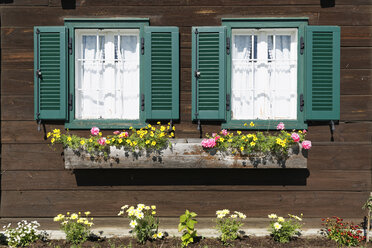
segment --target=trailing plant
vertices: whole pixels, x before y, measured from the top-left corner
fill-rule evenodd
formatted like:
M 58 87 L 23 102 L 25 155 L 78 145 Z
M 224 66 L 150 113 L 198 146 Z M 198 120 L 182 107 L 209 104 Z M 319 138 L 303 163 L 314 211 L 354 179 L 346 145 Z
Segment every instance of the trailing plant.
M 153 126 L 150 124 L 145 127 L 138 130 L 131 127 L 127 130 L 119 131 L 114 131 L 112 135 L 104 137 L 98 127 L 93 127 L 91 128 L 89 137 L 82 137 L 75 135 L 69 133 L 69 129 L 65 134 L 61 133 L 60 129 L 55 129 L 51 132 L 47 132 L 47 138 L 50 139 L 51 145 L 62 144 L 66 148 L 70 148 L 74 150 L 82 149 L 87 151 L 92 155 L 96 155 L 101 152 L 107 157 L 107 148 L 110 146 L 114 146 L 119 149 L 121 148 L 134 150 L 151 149 L 162 149 L 172 145 L 168 139 L 174 137 L 175 126 L 171 127 L 169 122 L 168 125 L 162 125 L 158 121 L 157 126 Z
M 284 157 L 288 155 L 288 151 L 291 146 L 296 144 L 301 145 L 303 149 L 311 149 L 311 141 L 305 139 L 307 131 L 305 130 L 294 130 L 291 132 L 285 131 L 284 123 L 279 123 L 277 127 L 278 133 L 275 134 L 259 132 L 245 134 L 241 131 L 229 132 L 225 129 L 221 130 L 220 134 L 214 133 L 210 136 L 207 134 L 205 139 L 202 140 L 201 144 L 204 149 L 208 149 L 215 148 L 222 151 L 228 151 L 233 154 L 240 153 L 241 155 L 252 154 L 260 156 L 264 156 L 270 154 L 277 156 Z M 255 125 L 252 121 L 249 125 L 253 126 Z M 246 127 L 248 124 L 245 124 Z
M 334 216 L 331 218 L 326 218 L 322 219 L 322 226 L 324 227 L 321 231 L 321 233 L 330 239 L 335 241 L 339 244 L 343 246 L 358 246 L 365 238 L 362 231 L 358 229 L 361 228 L 360 227 L 351 223 L 345 222 L 342 220 L 344 219 Z
M 11 224 L 10 222 L 7 226 L 3 226 L 3 229 L 5 229 L 4 234 L 6 236 L 6 240 L 9 246 L 14 247 L 24 247 L 28 246 L 32 243 L 43 237 L 40 233 L 38 235 L 38 227 L 40 227 L 40 224 L 36 221 L 27 222 L 26 220 L 23 220 L 17 223 L 17 227 L 13 228 L 11 228 Z
M 81 214 L 81 212 L 75 213 L 70 214 L 68 211 L 66 215 L 60 214 L 53 218 L 55 222 L 61 222 L 61 230 L 65 232 L 67 241 L 75 245 L 85 242 L 88 238 L 90 234 L 90 229 L 93 224 L 93 218 L 89 218 L 90 212 L 88 211 L 84 213 L 84 218 Z
M 198 215 L 194 212 L 191 212 L 187 210 L 186 209 L 185 214 L 184 214 L 180 216 L 180 222 L 178 226 L 178 230 L 179 232 L 183 231 L 183 233 L 181 238 L 182 244 L 181 242 L 182 247 L 187 247 L 191 242 L 192 244 L 197 236 L 197 232 L 195 229 L 195 224 L 197 224 L 197 220 L 194 218 Z
M 243 220 L 247 217 L 243 213 L 236 211 L 235 210 L 234 214 L 230 214 L 230 210 L 226 209 L 222 209 L 224 210 L 220 210 L 216 211 L 217 218 L 216 222 L 217 222 L 216 228 L 221 234 L 220 238 L 222 242 L 224 245 L 228 245 L 230 241 L 237 239 L 238 235 L 239 228 L 243 225 L 242 220 Z
M 275 214 L 274 214 L 267 215 L 271 221 L 270 222 L 270 230 L 271 234 L 275 241 L 282 243 L 286 243 L 288 242 L 293 238 L 300 235 L 301 234 L 302 220 L 302 215 L 301 213 L 301 217 L 294 215 L 288 214 L 289 218 L 285 219 L 284 217 L 279 217 Z
M 119 210 L 118 216 L 123 216 L 126 214 L 129 219 L 131 220 L 129 226 L 134 229 L 132 230 L 136 237 L 139 243 L 144 244 L 148 240 L 162 239 L 165 235 L 161 232 L 158 232 L 159 219 L 156 215 L 156 205 L 148 206 L 139 203 L 136 207 L 132 206 L 129 207 L 128 205 L 122 206 L 120 212 Z

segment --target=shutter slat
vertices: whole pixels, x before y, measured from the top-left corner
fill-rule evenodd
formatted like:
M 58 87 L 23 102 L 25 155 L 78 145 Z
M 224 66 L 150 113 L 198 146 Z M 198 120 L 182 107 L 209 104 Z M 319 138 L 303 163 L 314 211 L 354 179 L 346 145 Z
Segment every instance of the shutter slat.
M 42 75 L 40 78 L 35 75 L 34 82 L 35 80 L 35 119 L 48 120 L 67 120 L 67 49 L 67 35 L 65 27 L 61 26 L 62 27 L 34 27 L 34 66 L 35 72 L 39 69 Z
M 225 112 L 225 102 L 226 66 L 225 51 L 226 29 L 225 27 L 193 27 L 192 32 L 192 99 L 192 116 L 193 120 L 199 119 L 202 120 L 224 120 L 226 115 Z M 196 79 L 195 74 L 196 69 L 200 72 L 200 77 Z M 199 33 L 195 33 L 196 29 Z
M 179 119 L 179 32 L 177 27 L 145 27 L 145 31 L 146 75 L 145 79 L 146 91 L 145 103 L 146 119 L 149 120 L 162 120 Z
M 340 112 L 340 31 L 339 27 L 329 26 L 307 26 L 306 37 L 306 57 L 306 68 L 307 78 L 306 85 L 306 120 L 339 120 Z

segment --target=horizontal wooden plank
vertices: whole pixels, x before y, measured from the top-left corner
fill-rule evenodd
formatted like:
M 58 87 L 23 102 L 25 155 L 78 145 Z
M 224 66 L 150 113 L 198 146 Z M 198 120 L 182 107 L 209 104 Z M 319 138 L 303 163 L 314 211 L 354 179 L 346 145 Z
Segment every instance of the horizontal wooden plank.
M 341 46 L 356 46 L 354 47 L 363 46 L 372 46 L 372 26 L 345 26 L 341 27 Z
M 342 48 L 341 49 L 341 59 L 340 63 L 341 69 L 372 69 L 372 47 L 344 47 Z
M 49 4 L 49 0 L 6 0 L 8 1 L 4 1 L 0 2 L 4 5 L 1 6 L 11 7 L 12 6 L 48 6 Z
M 31 96 L 1 96 L 1 119 L 4 120 L 33 120 L 34 118 L 34 98 L 31 94 Z
M 267 192 L 259 191 L 252 192 L 248 191 L 202 191 L 198 192 L 190 191 L 111 191 L 2 191 L 2 201 L 1 216 L 6 218 L 13 217 L 52 217 L 68 211 L 91 211 L 97 216 L 116 216 L 122 205 L 127 204 L 131 205 L 140 203 L 157 205 L 158 215 L 164 217 L 173 217 L 181 215 L 187 208 L 197 212 L 200 217 L 215 216 L 215 210 L 226 208 L 244 212 L 250 217 L 261 217 L 273 212 L 281 212 L 302 213 L 308 217 L 341 216 L 345 218 L 350 217 L 363 217 L 365 212 L 361 207 L 369 195 L 369 191 L 361 192 L 319 191 L 301 192 L 295 191 L 271 191 Z
M 9 171 L 5 170 L 2 174 L 2 190 L 10 191 L 15 190 L 25 191 L 44 190 L 95 190 L 100 191 L 110 190 L 121 191 L 119 190 L 132 191 L 140 190 L 147 191 L 258 191 L 311 191 L 315 190 L 322 191 L 369 191 L 371 187 L 371 170 L 309 170 L 311 172 L 295 170 L 224 170 L 205 170 L 201 169 L 189 170 L 158 170 L 154 169 L 142 170 L 129 170 L 107 169 L 105 170 L 81 170 L 73 172 L 68 170 L 62 171 Z
M 33 76 L 34 70 L 32 69 L 21 69 L 23 70 L 16 69 L 12 69 L 8 70 L 4 68 L 1 72 L 1 95 L 25 95 L 32 96 L 34 91 L 33 83 Z
M 372 70 L 367 70 L 369 69 L 364 70 L 342 69 L 341 68 L 340 89 L 341 95 L 372 95 Z
M 340 103 L 340 119 L 345 121 L 346 120 L 372 120 L 372 96 L 355 96 L 349 95 L 351 96 L 341 96 Z
M 37 130 L 37 125 L 35 121 L 2 121 L 1 125 L 2 137 L 2 143 L 47 143 L 44 139 L 45 135 L 43 131 L 39 132 Z M 372 127 L 372 122 L 365 122 L 345 123 L 341 122 L 340 125 L 335 125 L 334 140 L 336 142 L 370 142 L 370 137 L 366 134 L 370 134 Z M 327 142 L 331 141 L 331 133 L 328 125 L 323 125 L 319 126 L 310 126 L 308 138 L 315 142 Z M 189 122 L 179 124 L 175 124 L 176 128 L 176 134 L 177 138 L 190 138 L 199 137 L 199 132 L 197 129 L 197 124 Z M 220 132 L 220 125 L 217 121 L 215 124 L 211 123 L 207 125 L 202 124 L 203 132 L 203 136 L 207 133 L 216 132 Z M 64 124 L 57 125 L 53 121 L 44 125 L 47 133 L 55 128 L 57 128 L 64 130 Z M 76 133 L 80 135 L 88 136 L 88 130 L 83 131 L 72 131 L 72 133 Z M 111 131 L 104 132 L 105 135 Z
M 104 8 L 90 7 L 71 9 L 64 9 L 56 8 L 52 11 L 48 8 L 27 8 L 23 7 L 15 8 L 6 8 L 2 9 L 2 27 L 31 27 L 37 25 L 63 25 L 63 17 L 119 17 L 150 17 L 152 25 L 188 26 L 198 26 L 220 25 L 221 21 L 221 17 L 293 17 L 304 16 L 309 17 L 310 25 L 346 25 L 350 26 L 365 25 L 365 26 L 372 25 L 371 14 L 372 6 L 368 5 L 361 5 L 339 6 L 337 5 L 333 8 L 321 8 L 318 6 L 286 6 L 278 6 L 274 8 L 271 6 L 256 6 L 253 8 L 250 6 L 232 6 L 228 7 L 220 6 L 172 6 L 172 11 L 169 11 L 169 6 L 147 6 L 146 8 L 135 6 L 109 6 Z M 17 18 L 22 15 L 24 18 Z M 44 18 L 37 18 L 42 15 Z

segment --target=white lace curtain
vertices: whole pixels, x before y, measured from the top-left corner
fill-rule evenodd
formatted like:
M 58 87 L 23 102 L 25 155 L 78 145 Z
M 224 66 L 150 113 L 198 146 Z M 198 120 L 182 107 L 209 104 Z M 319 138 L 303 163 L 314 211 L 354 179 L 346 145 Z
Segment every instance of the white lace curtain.
M 240 30 L 236 33 L 233 32 L 232 63 L 232 119 L 254 120 L 255 119 L 297 119 L 297 69 L 296 34 L 293 30 L 285 33 L 267 29 L 258 31 L 246 30 L 247 31 Z
M 112 30 L 98 31 L 97 29 L 96 34 L 82 32 L 77 35 L 77 50 L 75 71 L 76 75 L 75 79 L 76 103 L 75 115 L 76 119 L 139 119 L 139 50 L 138 31 Z

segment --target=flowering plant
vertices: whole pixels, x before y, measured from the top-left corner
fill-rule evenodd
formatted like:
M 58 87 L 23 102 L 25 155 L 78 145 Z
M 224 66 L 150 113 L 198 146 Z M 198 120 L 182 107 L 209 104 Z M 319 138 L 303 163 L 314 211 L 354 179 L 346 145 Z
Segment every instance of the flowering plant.
M 32 221 L 29 223 L 25 220 L 23 220 L 17 223 L 17 227 L 13 228 L 9 228 L 11 227 L 11 223 L 10 223 L 6 226 L 2 226 L 5 230 L 4 234 L 8 243 L 11 247 L 23 247 L 28 246 L 32 243 L 39 239 L 40 239 L 40 234 L 37 234 L 38 230 L 37 230 L 40 225 L 37 221 Z
M 230 215 L 230 210 L 226 209 L 222 209 L 224 210 L 220 210 L 216 211 L 217 218 L 216 222 L 217 222 L 216 228 L 221 234 L 220 238 L 224 245 L 228 245 L 230 240 L 231 241 L 237 239 L 238 235 L 238 231 L 241 226 L 243 226 L 242 219 L 243 221 L 246 217 L 247 216 L 242 213 L 237 211 Z
M 47 132 L 47 138 L 49 138 L 52 145 L 59 143 L 66 147 L 70 148 L 74 150 L 81 149 L 88 151 L 91 155 L 95 155 L 95 153 L 103 152 L 106 157 L 107 155 L 107 148 L 110 146 L 114 146 L 118 148 L 132 149 L 133 151 L 137 149 L 141 150 L 144 149 L 161 149 L 172 145 L 167 138 L 173 138 L 174 136 L 175 127 L 171 128 L 170 123 L 166 126 L 158 122 L 156 127 L 150 124 L 144 128 L 137 130 L 131 127 L 127 130 L 119 131 L 114 131 L 112 135 L 104 137 L 98 127 L 92 127 L 90 131 L 91 135 L 87 138 L 76 136 L 78 135 L 71 135 L 67 129 L 66 134 L 61 134 L 60 129 L 55 129 L 51 132 Z
M 335 241 L 339 244 L 343 246 L 356 246 L 366 238 L 363 235 L 361 230 L 358 229 L 361 228 L 357 225 L 353 225 L 352 223 L 344 222 L 342 218 L 341 218 L 335 216 L 331 218 L 322 219 L 322 224 L 324 227 L 322 230 L 322 234 L 326 236 L 330 239 Z
M 301 213 L 301 217 L 294 215 L 288 214 L 289 218 L 285 219 L 284 217 L 279 217 L 275 214 L 271 214 L 267 216 L 270 220 L 270 230 L 269 230 L 275 241 L 282 243 L 286 243 L 290 241 L 289 240 L 295 236 L 299 236 L 301 232 L 300 228 L 301 228 L 302 215 Z
M 67 212 L 66 216 L 62 214 L 58 214 L 54 219 L 55 222 L 61 222 L 61 230 L 65 231 L 67 241 L 72 243 L 73 244 L 79 244 L 85 242 L 90 234 L 90 228 L 93 224 L 93 222 L 89 222 L 93 220 L 91 217 L 89 221 L 88 217 L 91 213 L 88 211 L 84 213 L 86 217 L 82 217 L 81 212 L 69 214 L 71 213 Z
M 266 155 L 270 153 L 277 156 L 287 156 L 289 148 L 293 145 L 297 144 L 302 145 L 303 149 L 311 149 L 311 141 L 305 140 L 307 130 L 293 130 L 292 132 L 284 131 L 284 123 L 279 123 L 277 129 L 281 131 L 276 134 L 272 134 L 260 132 L 245 134 L 238 130 L 235 134 L 224 129 L 219 134 L 213 133 L 211 137 L 207 134 L 205 139 L 202 140 L 201 144 L 204 149 L 216 148 L 224 151 L 229 150 L 234 154 L 236 153 L 247 154 Z M 254 126 L 253 121 L 249 125 Z
M 162 232 L 158 232 L 159 218 L 155 216 L 156 214 L 156 205 L 148 206 L 142 204 L 138 204 L 136 208 L 133 206 L 127 206 L 129 205 L 122 206 L 120 212 L 119 210 L 118 216 L 122 216 L 125 212 L 127 214 L 129 219 L 131 220 L 129 224 L 136 236 L 138 241 L 143 244 L 148 240 L 162 239 L 164 235 Z

